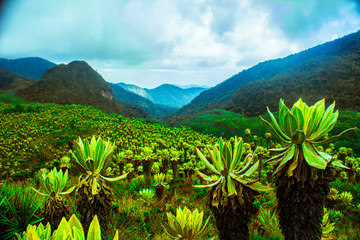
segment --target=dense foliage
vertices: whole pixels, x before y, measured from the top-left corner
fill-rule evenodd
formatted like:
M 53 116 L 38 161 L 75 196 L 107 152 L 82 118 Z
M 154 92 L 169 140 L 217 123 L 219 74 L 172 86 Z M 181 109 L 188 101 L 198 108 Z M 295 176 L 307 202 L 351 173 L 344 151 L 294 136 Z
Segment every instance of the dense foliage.
M 77 186 L 73 192 L 61 195 L 62 201 L 79 218 L 79 199 L 85 203 L 85 197 L 79 198 L 81 193 L 92 193 L 80 185 L 79 176 L 86 173 L 78 171 L 74 164 L 77 164 L 70 151 L 76 152 L 76 144 L 80 143 L 79 137 L 85 142 L 94 137 L 103 139 L 105 144 L 114 144 L 111 161 L 106 163 L 107 169 L 101 169 L 101 174 L 106 180 L 126 173 L 126 179 L 114 182 L 99 183 L 110 194 L 114 196 L 106 210 L 111 213 L 107 217 L 107 223 L 111 225 L 111 230 L 101 228 L 102 239 L 113 239 L 118 228 L 119 239 L 169 239 L 164 229 L 173 236 L 187 232 L 194 236 L 195 231 L 188 229 L 181 229 L 182 220 L 189 217 L 178 217 L 175 209 L 190 209 L 195 228 L 205 229 L 203 239 L 218 239 L 219 234 L 214 216 L 206 202 L 208 192 L 202 188 L 194 188 L 193 185 L 205 185 L 210 183 L 199 176 L 198 171 L 215 180 L 220 177 L 205 168 L 205 164 L 197 157 L 196 148 L 209 160 L 211 157 L 207 150 L 207 144 L 211 150 L 219 140 L 211 135 L 201 134 L 185 127 L 173 128 L 147 120 L 126 118 L 120 115 L 105 113 L 89 106 L 28 103 L 13 97 L 0 95 L 0 230 L 6 230 L 10 237 L 25 231 L 29 225 L 41 221 L 44 227 L 47 223 L 44 204 L 49 204 L 49 197 L 56 195 L 55 190 L 68 193 L 69 188 Z M 350 169 L 337 173 L 337 180 L 331 183 L 331 189 L 326 201 L 322 227 L 324 239 L 359 239 L 360 187 L 360 159 L 356 151 L 343 142 L 344 146 L 333 145 L 317 146 L 330 155 L 336 158 Z M 252 206 L 258 210 L 249 223 L 249 239 L 284 239 L 279 227 L 278 204 L 274 191 L 255 196 Z M 254 118 L 247 121 L 239 119 L 249 126 L 239 126 L 241 136 L 245 133 L 243 147 L 244 156 L 236 160 L 244 164 L 246 154 L 251 154 L 251 162 L 256 165 L 270 157 L 269 148 L 278 144 L 273 137 L 261 132 L 255 137 L 257 129 Z M 262 166 L 262 170 L 250 171 L 251 178 L 257 179 L 261 176 L 261 183 L 272 185 L 272 175 L 274 170 L 269 166 Z M 53 188 L 51 182 L 55 175 L 54 167 L 68 173 L 68 183 L 65 188 Z M 339 123 L 352 126 L 353 112 L 348 112 L 343 119 L 340 112 Z M 48 195 L 45 200 L 30 187 Z M 27 189 L 28 198 L 21 199 L 22 189 Z M 83 186 L 93 186 L 84 181 L 85 175 L 80 180 Z M 342 129 L 336 129 L 337 124 L 331 134 L 339 134 Z M 227 141 L 233 145 L 236 138 L 229 137 Z M 86 158 L 90 168 L 94 157 Z M 52 223 L 51 230 L 57 229 L 56 223 Z M 145 180 L 146 176 L 150 178 L 150 186 Z M 94 177 L 99 172 L 95 168 Z M 176 216 L 176 222 L 170 214 Z M 234 115 L 232 121 L 237 121 Z M 36 231 L 32 228 L 28 231 Z

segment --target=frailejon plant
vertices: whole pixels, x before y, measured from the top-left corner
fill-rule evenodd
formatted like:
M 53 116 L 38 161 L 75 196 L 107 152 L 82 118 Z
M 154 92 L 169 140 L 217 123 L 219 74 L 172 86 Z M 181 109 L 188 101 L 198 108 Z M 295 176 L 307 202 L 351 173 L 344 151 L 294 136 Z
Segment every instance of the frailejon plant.
M 99 215 L 100 224 L 105 232 L 107 231 L 107 225 L 112 213 L 112 204 L 114 200 L 114 196 L 112 190 L 106 185 L 105 181 L 117 181 L 126 178 L 126 174 L 113 178 L 105 177 L 103 174 L 110 165 L 115 145 L 109 141 L 106 142 L 99 137 L 96 139 L 94 135 L 89 143 L 87 139 L 83 142 L 81 138 L 75 144 L 75 149 L 72 154 L 76 161 L 75 162 L 76 166 L 80 169 L 83 174 L 80 178 L 77 191 L 77 209 L 80 214 L 80 218 L 85 230 L 87 230 L 90 224 L 90 220 L 97 214 Z
M 68 222 L 64 216 L 61 221 L 56 230 L 51 234 L 51 226 L 52 225 L 48 224 L 44 227 L 41 223 L 37 226 L 33 225 L 29 225 L 25 232 L 21 235 L 16 233 L 17 240 L 78 240 L 102 240 L 101 234 L 101 230 L 97 215 L 95 215 L 90 225 L 88 233 L 87 231 L 86 239 L 82 224 L 78 220 L 75 215 L 72 215 Z M 113 240 L 118 240 L 118 229 L 114 236 Z
M 155 192 L 150 188 L 145 188 L 147 189 L 143 189 L 139 191 L 139 193 L 141 200 L 146 204 L 144 205 L 149 206 L 154 202 Z
M 327 137 L 328 132 L 334 127 L 338 117 L 338 111 L 334 112 L 335 102 L 325 110 L 325 100 L 318 101 L 316 104 L 310 107 L 300 99 L 289 110 L 285 105 L 281 98 L 279 105 L 279 123 L 269 109 L 270 122 L 260 117 L 263 123 L 270 133 L 283 142 L 286 146 L 282 148 L 273 149 L 269 150 L 276 155 L 265 162 L 273 166 L 277 193 L 280 224 L 286 240 L 309 239 L 321 239 L 321 225 L 324 201 L 329 191 L 329 183 L 333 178 L 330 168 L 334 165 L 340 167 L 346 167 L 341 164 L 333 160 L 331 156 L 317 149 L 315 145 L 328 143 L 337 140 L 345 133 L 354 129 L 349 129 L 336 136 Z
M 248 239 L 249 235 L 248 225 L 251 217 L 259 210 L 253 206 L 253 201 L 260 191 L 267 191 L 271 189 L 263 185 L 251 177 L 256 171 L 259 165 L 259 161 L 253 162 L 254 158 L 254 154 L 248 154 L 243 161 L 244 145 L 242 138 L 235 137 L 233 148 L 230 142 L 224 141 L 221 137 L 218 144 L 211 149 L 207 147 L 211 160 L 207 160 L 203 153 L 197 149 L 197 152 L 200 159 L 216 177 L 208 176 L 198 171 L 199 176 L 211 183 L 207 185 L 197 185 L 194 187 L 211 187 L 207 202 L 215 217 L 216 221 L 216 225 L 219 231 L 220 239 L 228 240 L 235 239 Z
M 154 154 L 152 149 L 149 147 L 143 147 L 142 149 L 141 156 L 141 160 L 143 168 L 145 181 L 147 187 L 150 187 L 151 181 L 151 171 L 152 159 L 153 159 L 155 154 Z
M 156 173 L 158 174 L 154 175 L 155 184 L 155 188 L 157 196 L 160 200 L 162 198 L 164 189 L 169 184 L 166 181 L 166 175 L 163 173 Z
M 210 217 L 203 223 L 203 218 L 204 212 L 199 212 L 197 208 L 193 211 L 190 211 L 186 206 L 182 210 L 179 206 L 176 211 L 176 216 L 168 212 L 166 213 L 168 221 L 164 228 L 167 234 L 173 239 L 186 239 L 190 240 L 195 239 L 204 239 L 210 228 L 208 224 Z
M 178 165 L 180 160 L 181 152 L 175 149 L 176 148 L 171 148 L 170 150 L 170 154 L 171 166 L 173 173 L 173 183 L 176 180 L 178 172 Z
M 62 217 L 67 217 L 70 212 L 66 199 L 62 197 L 71 193 L 75 188 L 75 186 L 69 188 L 65 190 L 69 179 L 67 169 L 64 174 L 61 170 L 57 171 L 55 167 L 54 169 L 47 173 L 43 172 L 40 177 L 39 182 L 42 190 L 32 189 L 41 195 L 46 197 L 46 200 L 42 207 L 43 214 L 46 222 L 49 222 L 53 227 L 59 224 Z

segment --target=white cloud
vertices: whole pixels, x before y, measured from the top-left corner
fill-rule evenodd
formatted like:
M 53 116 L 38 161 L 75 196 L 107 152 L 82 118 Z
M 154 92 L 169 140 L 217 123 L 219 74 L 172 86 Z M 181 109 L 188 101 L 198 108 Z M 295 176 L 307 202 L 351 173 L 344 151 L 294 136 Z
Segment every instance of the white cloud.
M 358 29 L 360 25 L 358 10 L 354 0 L 334 0 L 333 4 L 324 5 L 322 0 L 304 0 L 303 4 L 281 0 L 158 0 L 105 1 L 95 0 L 90 1 L 82 0 L 73 1 L 19 0 L 8 4 L 1 19 L 0 51 L 4 57 L 41 56 L 57 62 L 65 62 L 77 59 L 87 61 L 110 81 L 131 81 L 136 84 L 147 86 L 176 81 L 185 84 L 198 82 L 205 85 L 215 85 L 234 74 L 259 62 L 288 55 L 330 40 L 337 36 L 342 36 Z

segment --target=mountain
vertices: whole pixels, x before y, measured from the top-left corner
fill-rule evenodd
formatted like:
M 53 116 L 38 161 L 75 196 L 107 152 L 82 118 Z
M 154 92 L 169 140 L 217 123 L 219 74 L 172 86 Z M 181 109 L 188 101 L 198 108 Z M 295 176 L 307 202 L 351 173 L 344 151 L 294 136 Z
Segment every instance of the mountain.
M 122 102 L 132 104 L 139 106 L 145 110 L 145 112 L 146 112 L 152 116 L 157 119 L 161 117 L 177 110 L 179 108 L 175 108 L 163 105 L 153 103 L 153 102 L 139 95 L 124 89 L 124 88 L 119 86 L 119 85 L 111 83 L 108 84 L 113 88 L 113 94 L 114 98 L 115 98 Z
M 13 92 L 26 88 L 33 84 L 34 82 L 21 76 L 7 70 L 3 68 L 0 68 L 0 93 L 4 93 Z
M 46 70 L 50 68 L 55 66 L 56 64 L 44 59 L 37 57 L 29 57 L 27 58 L 21 58 L 12 60 L 3 58 L 0 58 L 0 67 L 4 68 L 12 72 L 27 78 L 34 80 L 39 80 Z
M 299 53 L 291 55 L 287 57 L 264 62 L 241 72 L 235 75 L 214 87 L 203 92 L 190 103 L 167 117 L 168 124 L 175 124 L 193 115 L 208 109 L 220 108 L 232 111 L 250 117 L 265 113 L 268 105 L 272 111 L 278 109 L 278 103 L 280 98 L 284 99 L 286 104 L 290 106 L 301 96 L 309 105 L 320 99 L 325 97 L 328 104 L 336 99 L 336 107 L 344 109 L 360 110 L 360 97 L 358 94 L 360 91 L 360 31 L 336 40 L 322 44 Z
M 174 85 L 168 84 L 163 84 L 156 88 L 152 89 L 143 88 L 133 85 L 122 83 L 117 83 L 118 86 L 120 86 L 126 90 L 132 92 L 150 100 L 155 103 L 167 106 L 174 108 L 179 108 L 191 102 L 192 98 L 193 99 L 207 88 L 198 87 L 182 88 Z
M 209 86 L 201 85 L 194 84 L 186 85 L 182 85 L 174 84 L 174 85 L 183 89 L 193 88 L 197 88 L 198 87 L 207 89 L 211 88 Z
M 146 89 L 140 87 L 132 84 L 120 83 L 115 84 L 117 85 L 128 91 L 138 95 L 145 98 L 150 99 L 151 99 L 151 96 L 147 93 Z
M 152 89 L 146 89 L 147 93 L 153 98 L 151 100 L 156 103 L 174 107 L 179 108 L 189 103 L 205 89 L 200 87 L 194 87 L 185 89 L 169 84 L 163 84 L 156 88 Z
M 40 80 L 24 90 L 17 91 L 17 95 L 27 101 L 50 102 L 61 104 L 75 104 L 90 105 L 94 107 L 110 113 L 121 113 L 128 117 L 139 117 L 148 118 L 149 116 L 144 110 L 137 106 L 119 102 L 119 101 L 113 98 L 113 90 L 103 78 L 84 61 L 73 61 L 67 65 L 63 64 L 58 65 L 47 70 L 43 75 Z

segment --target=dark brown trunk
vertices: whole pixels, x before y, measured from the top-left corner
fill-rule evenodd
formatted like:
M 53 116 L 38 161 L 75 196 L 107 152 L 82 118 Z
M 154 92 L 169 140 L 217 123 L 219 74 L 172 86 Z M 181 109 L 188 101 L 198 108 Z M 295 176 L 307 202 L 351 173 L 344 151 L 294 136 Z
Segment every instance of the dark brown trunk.
M 110 225 L 113 214 L 112 208 L 112 204 L 114 200 L 114 196 L 111 190 L 104 182 L 100 182 L 101 186 L 101 189 L 99 193 L 95 195 L 91 195 L 91 186 L 84 183 L 78 190 L 76 195 L 76 199 L 77 211 L 80 215 L 79 219 L 83 227 L 85 235 L 87 234 L 90 224 L 92 221 L 94 216 L 97 215 L 100 224 L 101 230 L 102 239 L 105 239 L 110 230 Z
M 333 180 L 331 169 L 327 168 L 324 170 L 317 170 L 319 177 L 316 181 L 310 179 L 310 168 L 308 165 L 307 168 L 309 179 L 304 182 L 298 180 L 294 177 L 279 176 L 275 180 L 276 190 L 276 194 L 278 201 L 278 205 L 280 226 L 285 237 L 285 240 L 320 240 L 322 235 L 322 230 L 321 226 L 323 214 L 323 207 L 330 188 L 329 182 Z
M 143 160 L 142 163 L 143 168 L 144 176 L 145 183 L 148 188 L 150 188 L 151 184 L 151 167 L 152 163 L 151 160 Z
M 42 209 L 44 216 L 44 221 L 50 223 L 51 226 L 55 228 L 58 226 L 63 217 L 67 218 L 67 220 L 70 214 L 70 210 L 65 199 L 55 201 L 53 198 L 49 197 L 45 202 L 43 205 L 43 209 Z
M 248 225 L 250 222 L 252 216 L 258 212 L 257 208 L 253 206 L 253 199 L 244 198 L 245 203 L 242 206 L 236 199 L 236 207 L 237 208 L 233 209 L 230 204 L 231 201 L 229 199 L 229 204 L 226 206 L 221 205 L 217 208 L 211 205 L 211 201 L 214 189 L 212 187 L 208 200 L 208 204 L 214 216 L 216 221 L 216 225 L 219 232 L 219 238 L 222 240 L 249 240 L 249 230 Z M 252 190 L 244 188 L 244 191 L 252 191 Z M 246 196 L 254 195 L 256 193 L 253 193 Z

